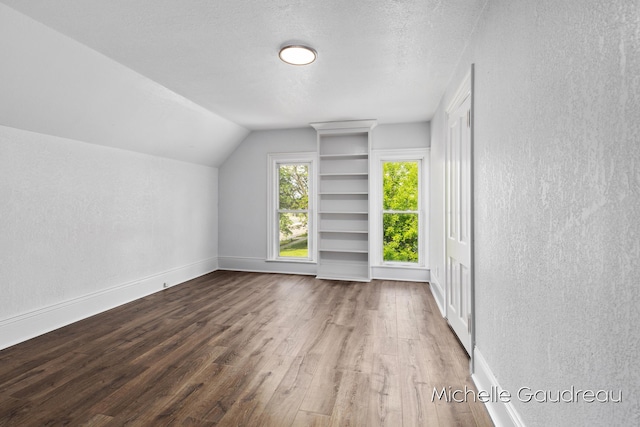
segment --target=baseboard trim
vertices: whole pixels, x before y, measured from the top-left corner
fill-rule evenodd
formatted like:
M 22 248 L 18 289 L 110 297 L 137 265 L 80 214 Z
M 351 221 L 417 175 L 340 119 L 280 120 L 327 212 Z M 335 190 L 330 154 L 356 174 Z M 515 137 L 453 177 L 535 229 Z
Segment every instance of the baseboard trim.
M 487 402 L 485 405 L 496 427 L 505 427 L 509 426 L 520 427 L 525 427 L 524 423 L 520 417 L 513 404 L 513 400 L 506 402 Z M 498 394 L 503 390 L 498 383 L 486 360 L 476 346 L 474 349 L 474 357 L 475 371 L 471 376 L 478 390 L 487 390 L 485 391 L 496 390 L 494 394 Z M 517 399 L 516 391 L 510 391 L 513 399 Z
M 269 262 L 262 258 L 252 257 L 243 257 L 221 256 L 219 259 L 219 270 L 286 274 L 317 275 L 317 264 L 290 262 Z M 372 279 L 401 281 L 428 282 L 430 278 L 430 270 L 422 268 L 402 268 L 383 266 L 372 267 Z
M 430 282 L 430 286 L 432 294 L 440 311 L 442 316 L 445 317 L 444 294 L 443 289 L 439 282 L 438 278 L 431 274 Z
M 165 289 L 164 282 L 169 287 L 180 284 L 218 269 L 218 257 L 208 259 L 172 269 L 69 300 L 15 316 L 0 320 L 0 350 L 108 310 Z
M 376 266 L 372 266 L 372 278 L 382 280 L 404 281 L 419 282 L 428 282 L 430 279 L 430 271 L 425 268 L 418 268 L 412 267 L 410 268 L 404 267 Z
M 218 258 L 220 270 L 237 271 L 265 273 L 293 274 L 308 275 L 316 275 L 317 269 L 317 264 L 293 262 L 269 262 L 262 258 L 248 257 L 241 257 L 223 256 Z

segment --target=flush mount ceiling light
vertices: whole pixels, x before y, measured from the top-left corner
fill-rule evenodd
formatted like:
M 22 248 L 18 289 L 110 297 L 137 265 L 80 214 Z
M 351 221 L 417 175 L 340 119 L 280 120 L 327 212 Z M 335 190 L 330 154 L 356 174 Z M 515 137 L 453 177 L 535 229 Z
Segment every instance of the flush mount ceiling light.
M 313 49 L 309 47 L 300 45 L 289 45 L 284 47 L 280 50 L 279 55 L 280 59 L 285 62 L 292 65 L 307 65 L 315 61 L 317 57 L 317 52 Z

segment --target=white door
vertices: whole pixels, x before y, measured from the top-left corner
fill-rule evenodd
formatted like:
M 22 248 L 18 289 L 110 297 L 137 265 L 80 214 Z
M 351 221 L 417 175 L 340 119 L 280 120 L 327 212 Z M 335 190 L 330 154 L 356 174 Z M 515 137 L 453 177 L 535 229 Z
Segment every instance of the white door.
M 445 191 L 446 216 L 445 221 L 445 258 L 446 316 L 449 323 L 468 353 L 472 355 L 472 293 L 472 238 L 471 227 L 472 223 L 471 164 L 471 85 L 465 81 L 447 112 L 448 135 L 446 144 Z

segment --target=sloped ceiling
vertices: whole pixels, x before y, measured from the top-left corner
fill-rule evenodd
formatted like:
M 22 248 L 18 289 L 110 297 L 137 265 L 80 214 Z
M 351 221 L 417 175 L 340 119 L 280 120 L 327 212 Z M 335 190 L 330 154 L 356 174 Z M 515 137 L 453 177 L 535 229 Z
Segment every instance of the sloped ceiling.
M 382 123 L 423 121 L 431 118 L 482 8 L 487 0 L 111 0 L 2 0 L 7 5 L 86 45 L 215 113 L 249 129 L 286 128 L 307 126 L 309 122 L 372 118 Z M 319 52 L 319 59 L 308 67 L 293 67 L 280 62 L 276 54 L 282 45 L 292 41 L 309 44 Z
M 211 166 L 219 166 L 224 160 L 248 134 L 248 130 L 204 108 L 97 52 L 5 6 L 0 5 L 0 110 L 0 125 L 96 144 Z
M 0 0 L 11 8 L 0 8 L 6 27 L 0 29 L 0 54 L 9 60 L 0 69 L 0 89 L 12 96 L 0 101 L 0 124 L 103 144 L 217 166 L 250 130 L 304 127 L 313 122 L 359 119 L 377 119 L 380 124 L 430 120 L 479 16 L 487 0 L 100 0 Z M 318 50 L 318 60 L 305 68 L 281 63 L 277 55 L 280 47 L 289 43 L 305 43 Z

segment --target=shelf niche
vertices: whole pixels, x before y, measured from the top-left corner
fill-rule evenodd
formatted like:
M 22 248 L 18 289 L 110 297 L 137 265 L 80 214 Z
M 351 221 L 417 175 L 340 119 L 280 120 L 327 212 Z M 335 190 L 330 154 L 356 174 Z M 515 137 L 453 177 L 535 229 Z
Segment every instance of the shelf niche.
M 376 120 L 360 120 L 356 121 L 312 123 L 317 132 L 319 162 L 318 213 L 317 224 L 319 224 L 317 240 L 319 250 L 317 278 L 323 279 L 367 282 L 371 280 L 370 249 L 370 225 L 369 221 L 370 203 L 369 195 L 371 186 L 369 177 L 371 144 L 371 131 L 376 125 Z

